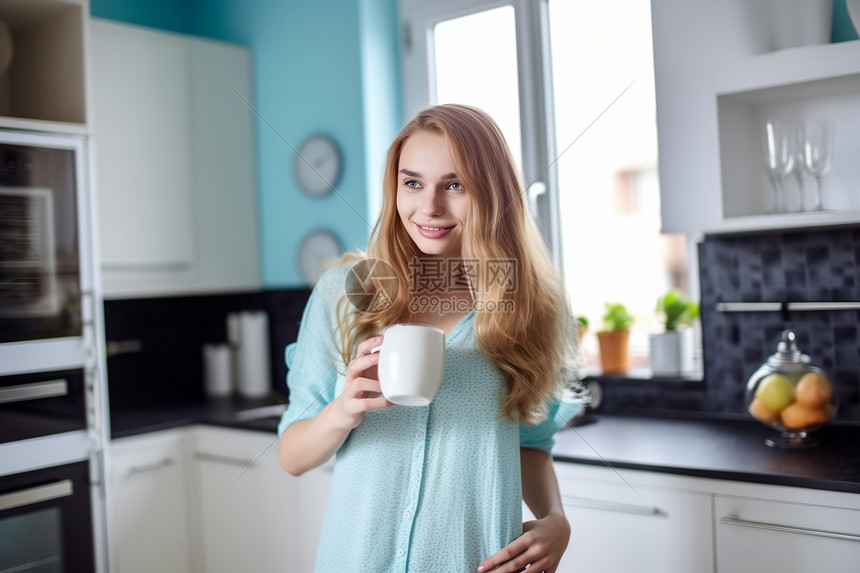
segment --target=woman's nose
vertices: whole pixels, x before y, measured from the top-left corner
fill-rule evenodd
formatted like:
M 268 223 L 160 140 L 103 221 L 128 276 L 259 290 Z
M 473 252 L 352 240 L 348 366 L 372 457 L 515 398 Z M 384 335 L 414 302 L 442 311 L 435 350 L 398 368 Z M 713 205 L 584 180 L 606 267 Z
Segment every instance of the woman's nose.
M 444 211 L 444 207 L 438 193 L 433 192 L 425 193 L 421 206 L 421 213 L 426 216 L 440 216 Z

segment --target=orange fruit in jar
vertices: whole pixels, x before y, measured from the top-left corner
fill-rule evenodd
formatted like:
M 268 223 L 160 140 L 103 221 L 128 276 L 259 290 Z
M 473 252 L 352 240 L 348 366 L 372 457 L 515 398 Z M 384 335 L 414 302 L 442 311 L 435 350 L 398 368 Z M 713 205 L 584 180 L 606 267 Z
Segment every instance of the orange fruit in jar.
M 832 399 L 833 390 L 830 381 L 824 376 L 815 372 L 809 372 L 802 377 L 798 382 L 795 390 L 797 402 L 810 407 L 821 407 Z
M 767 408 L 763 405 L 759 399 L 754 399 L 750 404 L 748 408 L 749 413 L 755 418 L 764 422 L 774 422 L 778 419 L 780 414 L 779 411 L 775 411 Z
M 780 420 L 783 426 L 788 429 L 800 429 L 820 424 L 825 422 L 830 418 L 824 408 L 818 407 L 811 407 L 796 401 L 788 406 L 780 412 Z

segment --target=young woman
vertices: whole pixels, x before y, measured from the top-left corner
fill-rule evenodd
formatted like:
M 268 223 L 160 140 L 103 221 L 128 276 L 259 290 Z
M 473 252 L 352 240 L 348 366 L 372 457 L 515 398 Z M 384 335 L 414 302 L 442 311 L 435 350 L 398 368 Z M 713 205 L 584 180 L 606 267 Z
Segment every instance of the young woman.
M 299 475 L 338 454 L 316 564 L 318 572 L 414 572 L 519 571 L 530 564 L 530 571 L 555 571 L 570 536 L 549 454 L 555 432 L 573 412 L 558 412 L 560 389 L 568 382 L 576 351 L 575 329 L 563 287 L 529 213 L 516 167 L 499 128 L 486 113 L 465 105 L 440 105 L 421 112 L 402 130 L 389 149 L 385 173 L 383 206 L 366 255 L 359 254 L 328 270 L 315 287 L 304 313 L 297 342 L 288 348 L 290 405 L 280 424 L 279 462 L 290 474 Z M 395 406 L 382 396 L 375 370 L 384 326 L 402 322 L 430 324 L 446 331 L 446 358 L 442 385 L 431 405 L 423 407 Z M 395 281 L 367 281 L 385 292 L 384 304 L 350 306 L 345 285 L 356 261 L 379 263 Z M 521 500 L 525 501 L 537 519 L 522 523 Z

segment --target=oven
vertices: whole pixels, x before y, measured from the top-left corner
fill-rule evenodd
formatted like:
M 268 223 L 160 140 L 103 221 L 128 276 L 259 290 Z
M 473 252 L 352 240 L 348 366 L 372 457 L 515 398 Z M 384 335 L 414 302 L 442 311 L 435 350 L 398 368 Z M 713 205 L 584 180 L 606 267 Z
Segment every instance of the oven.
M 38 573 L 73 572 L 95 571 L 95 552 L 92 531 L 89 466 L 88 462 L 77 462 L 0 477 L 0 571 Z
M 104 519 L 103 448 L 106 438 L 106 413 L 100 380 L 104 367 L 103 353 L 97 342 L 103 335 L 95 267 L 94 192 L 88 179 L 91 142 L 86 137 L 0 130 L 0 571 L 24 571 L 82 573 L 106 571 Z

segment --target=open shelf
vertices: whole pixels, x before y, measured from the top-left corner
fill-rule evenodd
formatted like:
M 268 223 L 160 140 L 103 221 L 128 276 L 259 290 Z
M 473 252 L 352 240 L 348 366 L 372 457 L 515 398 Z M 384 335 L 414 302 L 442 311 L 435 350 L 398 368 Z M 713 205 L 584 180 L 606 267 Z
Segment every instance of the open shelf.
M 833 225 L 860 222 L 860 118 L 860 41 L 802 47 L 746 58 L 730 69 L 724 69 L 718 83 L 717 100 L 723 223 L 719 231 L 733 232 L 748 229 L 777 229 L 797 227 Z M 764 168 L 763 124 L 770 117 L 793 121 L 828 119 L 836 124 L 834 148 L 831 171 L 822 178 L 822 199 L 826 211 L 768 214 L 772 207 L 772 189 Z M 784 184 L 792 212 L 799 208 L 799 187 L 796 179 L 789 175 Z M 807 176 L 803 183 L 803 200 L 808 209 L 812 203 L 814 181 Z
M 730 68 L 722 69 L 716 83 L 716 91 L 718 95 L 731 94 L 786 87 L 791 89 L 802 84 L 853 75 L 860 74 L 860 40 L 855 41 L 797 47 L 748 57 L 735 62 Z
M 12 49 L 11 61 L 0 77 L 0 126 L 27 129 L 53 130 L 79 132 L 87 122 L 85 89 L 85 47 L 84 32 L 87 15 L 87 3 L 82 0 L 4 0 L 0 5 L 0 19 L 9 27 Z

